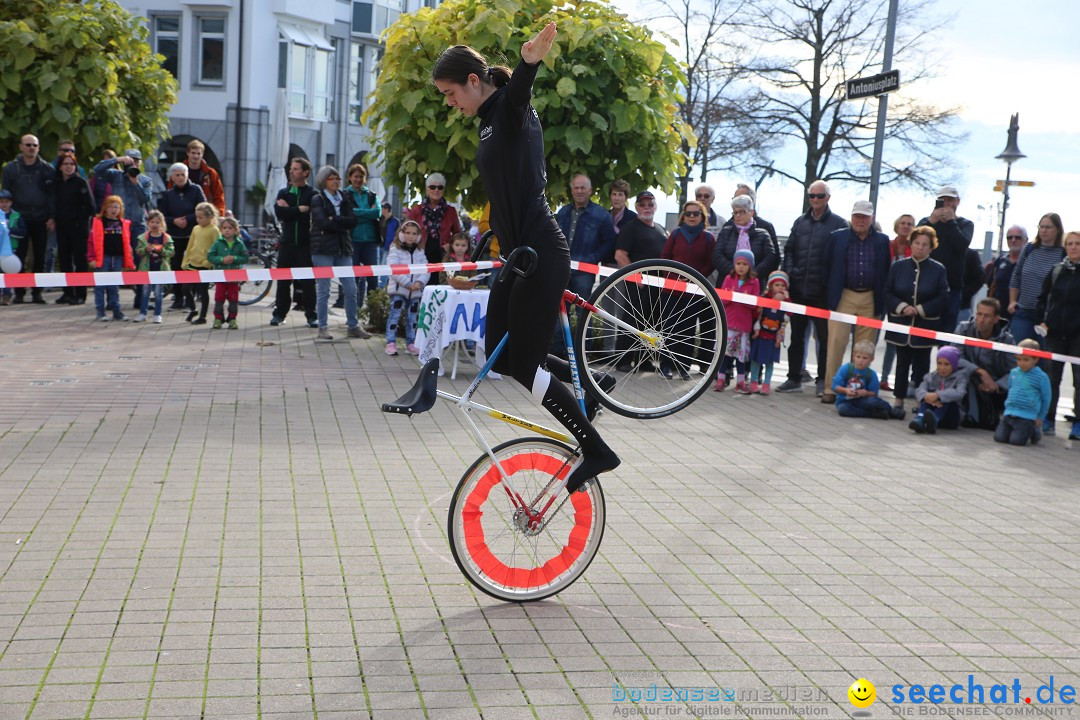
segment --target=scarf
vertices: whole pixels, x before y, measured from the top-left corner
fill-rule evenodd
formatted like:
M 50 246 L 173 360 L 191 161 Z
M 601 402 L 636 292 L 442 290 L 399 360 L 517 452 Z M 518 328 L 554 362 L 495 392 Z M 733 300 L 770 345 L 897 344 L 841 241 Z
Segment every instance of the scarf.
M 330 200 L 334 207 L 335 213 L 340 215 L 341 209 L 341 204 L 343 199 L 340 190 L 337 193 L 332 195 L 328 190 L 324 189 L 323 193 L 326 198 Z
M 705 228 L 704 223 L 694 226 L 688 226 L 684 224 L 679 226 L 679 230 L 685 239 L 687 244 L 691 244 L 703 233 Z
M 625 207 L 617 213 L 613 215 L 612 220 L 615 230 L 616 234 L 618 234 L 620 230 L 619 225 L 624 215 L 626 209 Z
M 739 231 L 739 235 L 737 240 L 736 251 L 745 249 L 746 250 L 752 250 L 751 247 L 749 237 L 749 230 L 754 227 L 754 223 L 752 219 L 747 225 L 743 226 L 735 224 L 735 226 Z
M 1066 256 L 1062 261 L 1065 268 L 1071 271 L 1076 269 L 1080 264 L 1080 263 L 1075 263 Z
M 432 207 L 429 201 L 425 200 L 422 205 L 422 214 L 423 224 L 426 230 L 426 237 L 433 238 L 441 244 L 441 239 L 440 235 L 443 216 L 448 203 L 443 198 L 436 207 Z

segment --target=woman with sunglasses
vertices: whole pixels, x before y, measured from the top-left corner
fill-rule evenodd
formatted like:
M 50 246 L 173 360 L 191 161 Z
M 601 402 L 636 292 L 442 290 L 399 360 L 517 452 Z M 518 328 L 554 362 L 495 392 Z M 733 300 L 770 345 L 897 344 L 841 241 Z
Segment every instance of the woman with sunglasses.
M 535 38 L 522 44 L 520 64 L 513 72 L 505 66 L 489 66 L 485 58 L 473 48 L 461 45 L 447 49 L 438 59 L 432 74 L 434 83 L 450 108 L 458 108 L 466 117 L 480 117 L 476 162 L 483 187 L 488 191 L 491 207 L 491 224 L 505 256 L 521 245 L 530 247 L 537 253 L 532 272 L 527 278 L 511 273 L 504 282 L 494 282 L 488 304 L 486 339 L 488 356 L 508 331 L 510 342 L 493 367 L 498 372 L 514 376 L 573 436 L 581 446 L 582 456 L 572 467 L 567 480 L 567 491 L 573 493 L 592 477 L 617 467 L 621 461 L 597 432 L 565 382 L 570 382 L 570 367 L 566 361 L 546 353 L 558 320 L 559 304 L 570 277 L 570 259 L 566 239 L 552 215 L 546 195 L 546 168 L 542 127 L 531 101 L 532 85 L 542 59 L 546 56 L 556 38 L 556 25 L 550 22 Z M 606 376 L 598 381 L 614 385 L 613 378 Z
M 454 235 L 463 230 L 456 209 L 445 200 L 446 179 L 441 173 L 434 172 L 427 177 L 425 185 L 426 189 L 425 200 L 406 211 L 403 220 L 413 220 L 423 228 L 421 246 L 429 263 L 441 263 L 446 250 L 449 246 Z
M 678 261 L 691 267 L 707 278 L 714 269 L 713 259 L 716 242 L 712 234 L 706 230 L 708 208 L 701 202 L 689 199 L 684 205 L 676 228 L 669 236 L 661 253 L 662 258 Z M 707 328 L 716 326 L 709 322 L 708 305 L 703 300 L 690 297 L 685 293 L 678 293 L 672 300 L 674 309 L 669 314 L 679 319 L 679 326 L 674 329 L 673 336 L 693 338 L 696 334 L 693 329 L 700 320 L 706 330 L 702 344 L 696 350 L 684 344 L 674 352 L 676 356 L 684 358 L 694 357 L 696 351 L 700 365 L 707 366 L 714 348 L 715 337 L 710 337 Z M 690 377 L 688 367 L 681 365 L 674 367 L 667 361 L 661 365 L 660 372 L 667 379 L 672 379 L 676 371 L 684 381 Z

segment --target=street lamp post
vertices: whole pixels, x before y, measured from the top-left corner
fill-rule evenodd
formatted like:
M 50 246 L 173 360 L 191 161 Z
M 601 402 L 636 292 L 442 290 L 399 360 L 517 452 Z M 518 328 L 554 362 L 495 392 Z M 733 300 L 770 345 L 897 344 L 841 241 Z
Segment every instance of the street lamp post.
M 1006 247 L 1004 239 L 1006 215 L 1009 204 L 1009 191 L 1011 176 L 1011 165 L 1016 161 L 1026 156 L 1019 149 L 1017 145 L 1018 123 L 1018 113 L 1011 116 L 1007 145 L 1004 151 L 995 158 L 1006 161 L 1007 167 L 1006 178 L 1003 187 L 1003 201 L 1000 216 L 999 239 L 999 247 Z

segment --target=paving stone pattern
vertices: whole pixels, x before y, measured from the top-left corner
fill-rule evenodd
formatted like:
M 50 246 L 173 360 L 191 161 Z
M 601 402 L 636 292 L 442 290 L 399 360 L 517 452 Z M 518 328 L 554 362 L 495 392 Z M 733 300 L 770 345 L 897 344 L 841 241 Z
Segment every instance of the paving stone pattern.
M 606 415 L 600 427 L 625 462 L 604 480 L 609 521 L 600 554 L 583 579 L 554 599 L 525 605 L 499 603 L 471 588 L 453 563 L 446 542 L 446 508 L 459 475 L 478 454 L 458 415 L 446 404 L 413 419 L 380 414 L 378 404 L 405 391 L 419 370 L 413 358 L 384 356 L 380 339 L 317 344 L 294 312 L 282 328 L 270 328 L 268 307 L 244 308 L 237 332 L 189 326 L 174 312 L 160 326 L 92 322 L 93 309 L 23 305 L 0 310 L 0 718 L 384 718 L 489 719 L 606 717 L 629 712 L 740 717 L 850 717 L 847 686 L 861 676 L 878 685 L 877 717 L 886 717 L 891 684 L 978 683 L 1077 684 L 1080 581 L 1080 448 L 1058 435 L 1037 449 L 998 447 L 988 433 L 964 430 L 917 438 L 899 421 L 843 420 L 812 395 L 757 397 L 712 392 L 680 415 L 648 423 Z M 619 702 L 613 692 L 656 687 L 733 689 L 732 702 Z M 480 391 L 489 405 L 545 419 L 524 389 L 506 381 L 489 383 Z M 492 426 L 492 437 L 507 440 L 516 430 Z M 445 387 L 465 388 L 468 369 Z

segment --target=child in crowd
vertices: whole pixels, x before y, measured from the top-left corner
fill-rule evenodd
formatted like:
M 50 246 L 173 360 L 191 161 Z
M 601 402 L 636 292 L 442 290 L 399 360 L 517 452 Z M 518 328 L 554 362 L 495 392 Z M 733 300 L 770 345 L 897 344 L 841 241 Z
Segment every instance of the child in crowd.
M 418 356 L 419 350 L 414 344 L 419 303 L 426 285 L 430 277 L 430 273 L 418 273 L 407 275 L 392 275 L 388 283 L 387 292 L 390 298 L 390 307 L 386 330 L 386 354 L 392 356 L 397 355 L 397 334 L 402 314 L 406 313 L 405 332 L 408 353 Z M 398 234 L 389 252 L 387 263 L 392 265 L 427 264 L 427 259 L 423 250 L 419 248 L 421 233 L 420 225 L 412 220 L 405 220 L 400 227 Z
M 157 210 L 151 210 L 147 215 L 147 231 L 138 237 L 136 253 L 140 257 L 138 268 L 140 272 L 169 271 L 169 261 L 175 252 L 173 240 L 165 231 L 166 222 L 163 213 Z M 140 314 L 136 317 L 135 322 L 144 322 L 147 317 L 151 291 L 154 296 L 154 314 L 153 323 L 162 324 L 163 283 L 143 286 L 140 303 Z
M 221 235 L 215 242 L 208 253 L 208 260 L 213 263 L 215 269 L 224 270 L 242 269 L 248 261 L 247 249 L 240 235 L 240 227 L 236 218 L 226 217 L 221 222 Z M 215 282 L 214 329 L 220 329 L 225 321 L 224 304 L 228 301 L 228 329 L 237 329 L 237 316 L 240 282 Z
M 780 358 L 784 335 L 785 313 L 782 309 L 759 308 L 759 316 L 755 322 L 751 340 L 750 361 L 751 392 L 766 395 L 771 394 L 771 382 L 774 365 Z M 789 298 L 788 291 L 789 279 L 787 274 L 780 270 L 774 270 L 768 277 L 765 294 L 772 299 L 778 301 L 785 301 Z M 757 380 L 762 367 L 764 366 L 763 383 L 759 386 Z
M 25 236 L 25 229 L 19 212 L 12 209 L 13 203 L 13 194 L 7 190 L 0 190 L 0 212 L 6 220 L 7 233 L 10 246 L 6 254 L 14 255 L 18 249 L 20 242 Z M 4 288 L 0 294 L 0 305 L 11 305 L 13 294 L 12 288 Z
M 124 208 L 122 199 L 115 195 L 105 197 L 100 213 L 93 218 L 87 250 L 88 267 L 92 271 L 117 272 L 124 270 L 135 270 L 130 239 L 130 221 L 123 218 Z M 95 284 L 94 293 L 97 320 L 107 322 L 106 309 L 111 309 L 115 321 L 126 321 L 130 319 L 123 314 L 120 307 L 118 287 L 114 285 L 103 286 Z
M 928 372 L 915 392 L 915 399 L 919 404 L 908 427 L 919 434 L 934 434 L 939 426 L 944 429 L 956 429 L 959 425 L 962 414 L 961 406 L 966 394 L 969 377 L 975 366 L 962 359 L 957 348 L 947 345 L 938 350 L 935 370 Z
M 875 346 L 867 341 L 860 341 L 854 345 L 852 361 L 842 365 L 832 380 L 832 387 L 836 395 L 836 409 L 841 417 L 865 418 L 870 417 L 886 420 L 892 417 L 902 420 L 906 413 L 903 408 L 891 408 L 888 402 L 877 395 L 880 388 L 878 375 L 870 366 L 875 356 Z
M 1032 444 L 1038 443 L 1042 436 L 1042 426 L 1051 404 L 1051 385 L 1049 377 L 1038 365 L 1038 358 L 1020 353 L 1017 357 L 1017 366 L 1010 371 L 1008 391 L 1004 413 L 995 431 L 994 438 L 996 442 L 1022 446 L 1030 440 Z M 1018 343 L 1019 347 L 1036 350 L 1040 349 L 1038 340 L 1026 339 Z
M 470 239 L 467 233 L 461 232 L 453 235 L 449 246 L 443 258 L 443 262 L 450 263 L 450 262 L 461 263 L 471 261 L 470 244 Z M 474 275 L 475 271 L 451 271 L 441 273 L 440 284 L 451 284 L 451 278 L 459 278 L 463 280 Z
M 213 265 L 206 255 L 220 236 L 218 225 L 218 209 L 208 201 L 197 205 L 195 211 L 196 226 L 192 230 L 190 238 L 181 263 L 181 268 L 185 270 L 202 270 L 213 269 Z M 185 320 L 195 325 L 205 324 L 209 301 L 208 282 L 188 284 L 193 308 L 196 296 L 201 304 L 196 320 L 196 310 L 192 308 Z
M 736 392 L 750 395 L 751 391 L 745 377 L 750 351 L 750 341 L 754 323 L 755 307 L 725 299 L 723 303 L 728 323 L 728 333 L 726 354 L 721 366 L 714 390 L 721 393 L 725 388 L 727 377 L 734 362 L 737 375 Z M 736 250 L 734 257 L 734 267 L 730 274 L 723 279 L 721 289 L 752 295 L 760 295 L 760 284 L 756 276 L 753 252 L 747 249 Z

